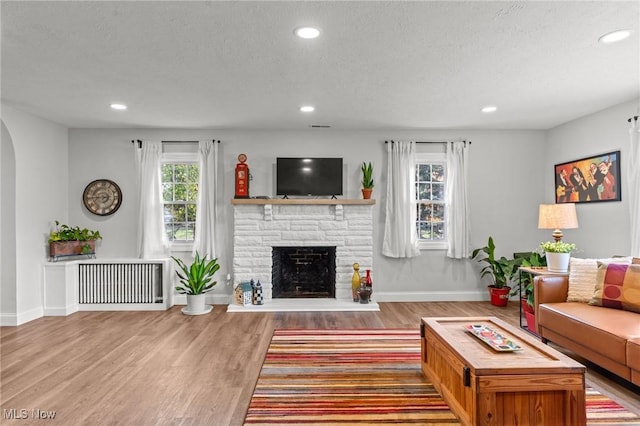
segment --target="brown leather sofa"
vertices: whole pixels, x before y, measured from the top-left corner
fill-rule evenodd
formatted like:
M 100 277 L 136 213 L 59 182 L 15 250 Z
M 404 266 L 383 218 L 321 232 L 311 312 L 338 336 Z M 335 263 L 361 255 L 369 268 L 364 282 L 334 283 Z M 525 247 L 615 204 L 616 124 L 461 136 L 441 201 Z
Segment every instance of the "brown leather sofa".
M 635 384 L 640 386 L 640 314 L 628 311 L 594 306 L 580 302 L 566 302 L 568 289 L 568 277 L 548 276 L 537 276 L 534 280 L 534 307 L 538 332 L 544 342 L 550 341 L 569 350 Z

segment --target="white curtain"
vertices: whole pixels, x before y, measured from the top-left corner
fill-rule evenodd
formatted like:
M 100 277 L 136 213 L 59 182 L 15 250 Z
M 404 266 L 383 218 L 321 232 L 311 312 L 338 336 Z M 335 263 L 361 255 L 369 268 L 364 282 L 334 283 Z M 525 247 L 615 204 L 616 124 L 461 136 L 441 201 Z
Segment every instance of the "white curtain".
M 638 122 L 638 117 L 634 117 L 630 119 L 631 125 L 629 132 L 630 136 L 630 140 L 629 153 L 627 163 L 627 179 L 628 183 L 625 185 L 628 190 L 629 197 L 631 233 L 631 256 L 640 257 L 640 148 L 639 144 L 640 126 Z
M 415 164 L 415 142 L 388 142 L 387 147 L 387 178 L 386 213 L 382 254 L 389 257 L 400 258 L 409 258 L 419 255 L 418 241 L 416 225 L 417 215 L 416 211 Z
M 198 151 L 200 176 L 199 174 L 198 195 L 196 217 L 195 237 L 193 254 L 195 255 L 196 251 L 202 256 L 207 255 L 210 259 L 215 257 L 215 244 L 214 240 L 216 233 L 216 196 L 218 165 L 218 144 L 213 141 L 200 141 Z
M 446 212 L 446 218 L 448 237 L 447 236 L 448 243 L 447 254 L 448 258 L 463 259 L 470 257 L 470 220 L 468 195 L 467 186 L 467 149 L 466 142 L 460 141 L 447 143 L 446 160 L 447 183 L 445 196 Z
M 164 229 L 161 181 L 161 166 L 162 144 L 158 141 L 144 141 L 141 148 L 135 148 L 138 177 L 138 186 L 139 212 L 137 245 L 138 257 L 144 259 L 168 257 L 169 249 L 168 240 Z

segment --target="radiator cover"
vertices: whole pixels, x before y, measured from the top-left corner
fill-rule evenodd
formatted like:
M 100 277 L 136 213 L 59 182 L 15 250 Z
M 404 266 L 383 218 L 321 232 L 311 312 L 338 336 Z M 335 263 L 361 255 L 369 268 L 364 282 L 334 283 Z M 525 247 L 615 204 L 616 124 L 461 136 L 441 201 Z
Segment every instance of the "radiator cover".
M 150 304 L 163 302 L 163 265 L 159 263 L 79 263 L 78 268 L 78 304 L 116 304 L 137 303 Z

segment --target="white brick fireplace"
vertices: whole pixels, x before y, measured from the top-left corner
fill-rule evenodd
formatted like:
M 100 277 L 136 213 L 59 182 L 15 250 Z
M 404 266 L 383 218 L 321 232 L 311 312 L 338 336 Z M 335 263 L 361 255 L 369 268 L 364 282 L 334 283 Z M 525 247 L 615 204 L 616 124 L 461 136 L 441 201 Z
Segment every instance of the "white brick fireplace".
M 352 301 L 351 278 L 353 274 L 353 263 L 359 263 L 363 274 L 366 269 L 372 269 L 373 253 L 373 200 L 324 200 L 281 199 L 259 200 L 253 199 L 231 201 L 234 207 L 234 249 L 233 272 L 234 284 L 251 280 L 259 280 L 263 287 L 265 298 L 265 305 L 271 304 L 272 290 L 272 247 L 306 247 L 331 246 L 336 247 L 336 271 L 335 298 L 325 303 L 346 303 L 358 305 Z M 305 304 L 304 299 L 293 299 L 299 304 Z

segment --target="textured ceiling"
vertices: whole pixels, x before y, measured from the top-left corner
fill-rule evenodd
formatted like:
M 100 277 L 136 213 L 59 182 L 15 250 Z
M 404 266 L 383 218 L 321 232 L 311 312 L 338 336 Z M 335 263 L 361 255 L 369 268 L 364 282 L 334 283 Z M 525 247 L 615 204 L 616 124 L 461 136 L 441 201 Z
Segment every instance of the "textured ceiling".
M 106 2 L 2 2 L 1 96 L 7 104 L 73 128 L 127 127 L 301 129 L 317 123 L 343 129 L 500 128 L 545 129 L 622 102 L 639 98 L 640 91 L 640 1 L 540 1 L 308 2 Z M 634 29 L 632 37 L 618 44 L 602 45 L 596 41 L 603 33 L 622 28 Z M 293 36 L 294 27 L 309 24 L 321 28 L 321 38 L 304 41 Z M 130 107 L 124 112 L 111 111 L 108 104 L 121 101 Z M 304 103 L 317 106 L 313 114 L 301 114 L 297 108 Z M 483 115 L 479 109 L 488 104 L 498 105 L 497 113 Z

